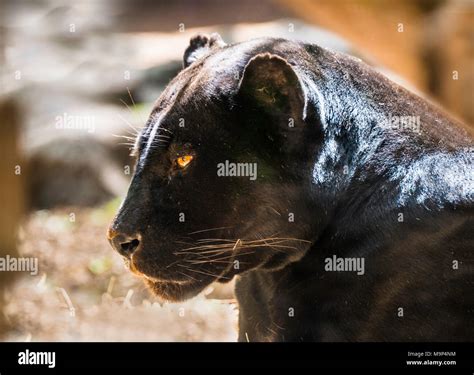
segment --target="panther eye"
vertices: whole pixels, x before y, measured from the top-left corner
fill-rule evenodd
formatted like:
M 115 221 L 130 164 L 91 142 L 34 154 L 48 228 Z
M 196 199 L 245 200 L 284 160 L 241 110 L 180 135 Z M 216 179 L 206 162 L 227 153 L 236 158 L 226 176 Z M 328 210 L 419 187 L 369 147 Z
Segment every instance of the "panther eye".
M 184 168 L 193 160 L 193 156 L 191 155 L 183 155 L 185 156 L 178 157 L 176 160 L 177 163 L 180 168 Z

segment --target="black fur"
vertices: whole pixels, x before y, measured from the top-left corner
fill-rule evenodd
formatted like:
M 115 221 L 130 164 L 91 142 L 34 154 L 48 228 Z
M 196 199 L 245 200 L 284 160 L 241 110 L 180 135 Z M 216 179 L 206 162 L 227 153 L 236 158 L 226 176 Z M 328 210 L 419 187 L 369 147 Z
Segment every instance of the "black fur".
M 160 97 L 148 122 L 136 142 L 137 164 L 130 190 L 109 232 L 112 244 L 129 260 L 132 270 L 145 277 L 150 288 L 167 300 L 181 300 L 194 296 L 213 281 L 225 282 L 238 275 L 236 291 L 240 309 L 239 332 L 240 341 L 347 341 L 472 340 L 474 336 L 473 202 L 474 198 L 473 137 L 465 128 L 433 105 L 388 80 L 357 59 L 309 44 L 266 38 L 229 46 L 202 37 L 195 38 L 185 55 L 185 68 L 170 84 Z M 216 165 L 225 161 L 258 163 L 258 178 L 254 181 L 244 177 L 218 177 Z M 364 258 L 366 273 L 326 271 L 324 262 L 335 255 L 342 258 Z M 419 115 L 417 126 L 387 126 L 387 119 Z M 183 170 L 176 166 L 176 156 L 193 155 L 192 163 Z M 185 222 L 179 221 L 180 213 L 185 213 Z

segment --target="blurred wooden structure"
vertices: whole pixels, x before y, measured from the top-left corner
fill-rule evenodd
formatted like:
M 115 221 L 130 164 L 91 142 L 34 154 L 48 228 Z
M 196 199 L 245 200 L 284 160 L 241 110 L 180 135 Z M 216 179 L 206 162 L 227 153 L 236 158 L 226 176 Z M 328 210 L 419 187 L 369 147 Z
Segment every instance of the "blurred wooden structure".
M 18 226 L 20 222 L 24 204 L 23 199 L 23 167 L 18 148 L 18 141 L 20 118 L 19 109 L 12 98 L 0 98 L 0 174 L 1 178 L 0 189 L 0 257 L 4 258 L 8 255 L 11 257 L 17 257 L 16 245 Z M 4 272 L 0 271 L 0 336 L 5 333 L 7 327 L 3 310 L 5 302 L 4 295 L 14 277 L 13 272 Z
M 448 3 L 437 11 L 431 18 L 427 30 L 425 44 L 425 52 L 424 57 L 426 65 L 429 69 L 429 89 L 444 106 L 467 122 L 474 131 L 474 17 L 474 2 L 463 2 L 459 1 Z

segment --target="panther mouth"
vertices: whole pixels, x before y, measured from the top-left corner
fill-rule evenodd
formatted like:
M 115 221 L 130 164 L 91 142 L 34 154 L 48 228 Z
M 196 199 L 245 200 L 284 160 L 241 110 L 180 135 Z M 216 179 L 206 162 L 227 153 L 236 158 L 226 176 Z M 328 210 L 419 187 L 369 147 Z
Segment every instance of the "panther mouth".
M 160 275 L 151 275 L 141 271 L 136 266 L 132 255 L 131 259 L 124 258 L 124 263 L 126 268 L 135 275 L 141 278 L 153 293 L 154 295 L 163 300 L 170 302 L 181 302 L 196 296 L 214 281 L 219 281 L 220 277 L 213 277 L 209 275 L 201 274 L 199 278 L 193 277 L 189 277 L 185 279 L 175 279 L 165 278 Z
M 172 284 L 182 285 L 191 284 L 193 280 L 181 280 L 165 278 L 160 276 L 155 275 L 151 275 L 138 269 L 134 261 L 133 262 L 133 255 L 132 258 L 124 258 L 124 264 L 127 269 L 135 275 L 148 281 L 153 283 Z

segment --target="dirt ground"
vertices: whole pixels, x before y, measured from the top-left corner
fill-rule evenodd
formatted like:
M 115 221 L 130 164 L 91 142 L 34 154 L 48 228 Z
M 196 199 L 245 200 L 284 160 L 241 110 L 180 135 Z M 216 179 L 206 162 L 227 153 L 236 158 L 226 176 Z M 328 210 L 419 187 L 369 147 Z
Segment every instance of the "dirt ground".
M 35 276 L 23 272 L 9 293 L 6 314 L 15 329 L 7 337 L 7 341 L 237 341 L 237 307 L 233 298 L 232 285 L 213 285 L 198 296 L 184 303 L 171 304 L 161 302 L 151 295 L 141 281 L 125 269 L 121 259 L 110 247 L 105 238 L 106 227 L 119 202 L 113 201 L 103 207 L 95 209 L 79 209 L 75 208 L 33 212 L 25 221 L 20 233 L 20 257 L 38 257 L 39 271 Z

